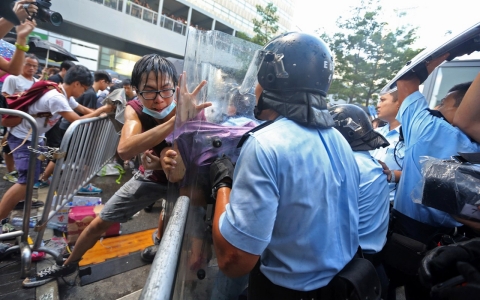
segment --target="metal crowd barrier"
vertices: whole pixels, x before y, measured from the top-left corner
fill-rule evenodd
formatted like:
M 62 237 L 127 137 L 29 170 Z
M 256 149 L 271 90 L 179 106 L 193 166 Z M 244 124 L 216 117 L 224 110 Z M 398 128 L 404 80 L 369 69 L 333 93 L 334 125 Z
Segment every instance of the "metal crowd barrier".
M 37 160 L 37 155 L 34 151 L 30 153 L 26 187 L 26 193 L 24 206 L 22 230 L 3 234 L 0 233 L 0 240 L 16 238 L 20 238 L 20 242 L 19 245 L 11 247 L 6 251 L 8 253 L 20 250 L 21 254 L 21 276 L 26 277 L 30 269 L 31 263 L 31 250 L 28 244 L 29 223 L 30 219 L 33 190 L 33 186 L 35 181 L 35 168 Z M 28 114 L 19 110 L 5 109 L 0 109 L 0 115 L 10 115 L 20 117 L 26 120 L 30 125 L 32 129 L 31 136 L 36 137 L 38 136 L 37 124 L 34 118 Z M 31 145 L 32 149 L 38 149 L 38 139 L 36 138 L 32 138 Z
M 33 246 L 32 251 L 42 251 L 52 255 L 59 263 L 63 258 L 53 250 L 41 246 L 44 233 L 48 221 L 65 205 L 72 200 L 77 191 L 91 180 L 102 167 L 112 158 L 115 153 L 120 136 L 116 132 L 113 125 L 107 116 L 100 117 L 78 120 L 72 123 L 68 128 L 65 134 L 59 149 L 60 153 L 66 153 L 66 156 L 57 159 L 52 179 L 45 203 L 44 210 L 41 218 L 36 225 L 35 229 L 38 233 Z
M 180 196 L 176 202 L 171 216 L 161 240 L 157 254 L 152 264 L 148 278 L 140 296 L 139 300 L 150 300 L 171 299 L 174 291 L 175 281 L 182 243 L 184 235 L 190 200 L 187 196 Z

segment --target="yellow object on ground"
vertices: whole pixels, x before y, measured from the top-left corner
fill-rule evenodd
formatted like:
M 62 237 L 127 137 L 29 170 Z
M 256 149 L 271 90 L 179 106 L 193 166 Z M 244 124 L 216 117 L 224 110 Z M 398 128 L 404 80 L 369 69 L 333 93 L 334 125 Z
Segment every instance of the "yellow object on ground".
M 152 234 L 157 229 L 150 229 L 144 231 L 123 235 L 101 239 L 89 250 L 85 254 L 79 264 L 80 266 L 84 266 L 103 262 L 109 259 L 127 255 L 134 252 L 142 250 L 147 247 L 153 245 Z

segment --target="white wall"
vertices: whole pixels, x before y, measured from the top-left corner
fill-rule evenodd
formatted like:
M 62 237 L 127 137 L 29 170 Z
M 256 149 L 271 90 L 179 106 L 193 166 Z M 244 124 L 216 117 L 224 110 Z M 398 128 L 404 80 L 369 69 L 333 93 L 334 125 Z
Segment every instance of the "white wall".
M 97 70 L 98 63 L 99 51 L 100 47 L 97 45 L 80 40 L 72 38 L 71 53 L 76 56 L 79 61 L 78 64 L 83 65 L 89 69 L 95 71 Z
M 96 31 L 149 47 L 182 56 L 184 55 L 186 40 L 186 36 L 167 30 L 157 25 L 152 24 L 107 7 L 101 4 L 88 0 L 52 0 L 52 8 L 62 14 L 65 21 L 68 21 Z

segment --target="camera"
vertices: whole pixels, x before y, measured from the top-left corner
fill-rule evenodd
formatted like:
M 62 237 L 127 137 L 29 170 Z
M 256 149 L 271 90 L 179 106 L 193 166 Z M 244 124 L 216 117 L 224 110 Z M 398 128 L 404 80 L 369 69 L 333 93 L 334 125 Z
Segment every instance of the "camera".
M 36 0 L 33 4 L 37 6 L 38 10 L 38 12 L 33 17 L 38 20 L 49 23 L 55 26 L 59 26 L 63 23 L 63 18 L 61 14 L 57 12 L 50 10 L 51 4 L 50 0 Z

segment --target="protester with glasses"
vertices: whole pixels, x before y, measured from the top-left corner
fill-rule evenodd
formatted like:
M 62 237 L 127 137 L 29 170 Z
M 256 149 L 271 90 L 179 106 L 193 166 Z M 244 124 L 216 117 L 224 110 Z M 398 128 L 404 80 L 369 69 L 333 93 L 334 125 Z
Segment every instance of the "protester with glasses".
M 156 54 L 151 54 L 143 57 L 135 64 L 132 74 L 132 85 L 139 97 L 127 103 L 125 110 L 125 120 L 117 150 L 120 157 L 125 160 L 130 159 L 135 155 L 142 154 L 146 157 L 159 157 L 161 151 L 168 146 L 165 139 L 174 129 L 176 117 L 176 102 L 174 98 L 176 88 L 179 81 L 174 65 L 166 59 Z M 112 224 L 118 222 L 125 222 L 139 211 L 159 199 L 166 198 L 168 181 L 164 170 L 147 170 L 141 165 L 139 172 L 119 189 L 108 201 L 98 217 L 93 220 L 80 235 L 73 251 L 67 260 L 61 265 L 56 264 L 37 273 L 35 277 L 26 279 L 24 286 L 31 287 L 41 285 L 51 280 L 74 273 L 78 268 L 78 263 L 85 252 L 89 250 Z M 185 83 L 185 72 L 180 77 L 182 82 L 180 92 L 188 108 L 186 112 L 192 117 L 212 103 L 205 103 L 196 106 L 196 96 L 207 81 L 202 81 L 192 93 L 188 92 Z M 162 233 L 163 219 L 159 217 L 159 227 L 152 237 L 154 245 L 145 249 L 141 254 L 143 260 L 152 262 L 158 249 Z

